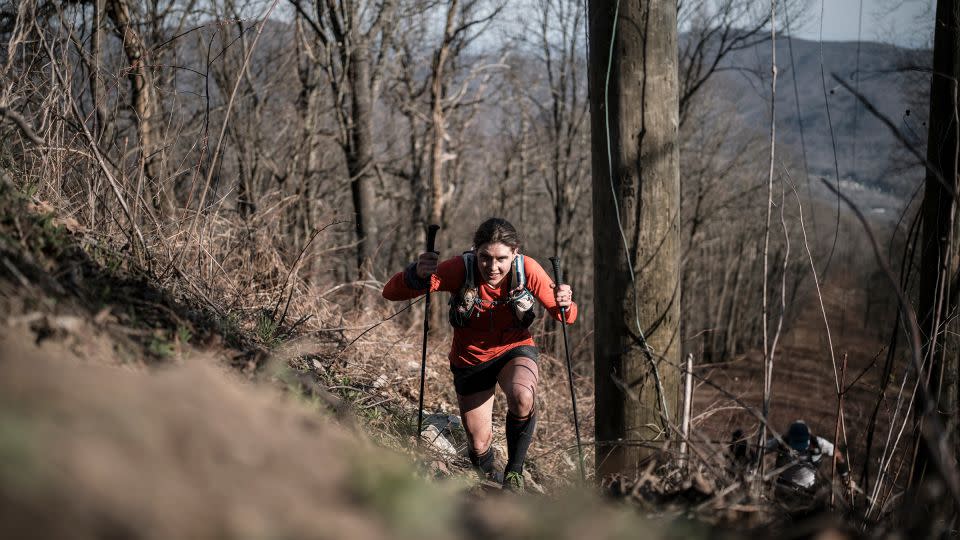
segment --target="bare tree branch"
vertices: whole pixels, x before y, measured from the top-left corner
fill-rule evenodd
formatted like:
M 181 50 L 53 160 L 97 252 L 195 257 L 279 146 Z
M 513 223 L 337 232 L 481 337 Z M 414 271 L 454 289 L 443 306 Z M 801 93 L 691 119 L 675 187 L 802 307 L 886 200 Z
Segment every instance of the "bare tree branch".
M 0 116 L 4 116 L 13 122 L 19 129 L 24 136 L 34 144 L 40 146 L 44 145 L 44 141 L 40 138 L 22 115 L 6 106 L 0 106 Z

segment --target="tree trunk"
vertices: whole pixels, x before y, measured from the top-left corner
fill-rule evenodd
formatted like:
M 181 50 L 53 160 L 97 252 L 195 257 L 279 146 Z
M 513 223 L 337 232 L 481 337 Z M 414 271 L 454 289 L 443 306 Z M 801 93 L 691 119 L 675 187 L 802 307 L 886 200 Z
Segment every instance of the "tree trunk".
M 723 281 L 719 297 L 717 301 L 712 319 L 706 319 L 709 321 L 707 327 L 711 329 L 711 337 L 710 360 L 715 361 L 723 358 L 720 350 L 718 337 L 721 335 L 721 328 L 724 323 L 722 315 L 724 311 L 730 289 L 731 278 L 734 271 L 734 261 L 728 261 L 724 264 Z M 739 266 L 737 263 L 736 268 L 737 273 L 739 276 Z M 742 250 L 738 249 L 737 254 Z
M 423 177 L 423 154 L 422 145 L 418 136 L 416 116 L 409 112 L 406 116 L 409 128 L 408 140 L 410 160 L 409 185 L 413 200 L 410 208 L 411 216 L 411 223 L 413 228 L 411 252 L 418 253 L 426 243 L 426 214 L 425 202 L 428 198 L 428 190 Z
M 356 234 L 358 242 L 357 257 L 357 266 L 360 280 L 370 275 L 377 246 L 378 228 L 373 206 L 375 196 L 373 188 L 373 143 L 372 130 L 373 98 L 370 83 L 370 61 L 367 52 L 358 47 L 351 51 L 347 72 L 350 88 L 352 124 L 350 134 L 350 147 L 347 157 L 347 162 L 353 205 L 356 218 Z
M 108 122 L 108 114 L 105 88 L 99 72 L 102 55 L 102 28 L 104 16 L 104 0 L 93 0 L 94 7 L 90 47 L 91 60 L 89 82 L 96 122 L 94 127 L 91 131 L 99 144 L 110 140 L 110 126 Z
M 455 17 L 458 9 L 458 0 L 451 0 L 447 8 L 444 34 L 439 48 L 436 53 L 431 82 L 431 114 L 432 124 L 431 167 L 430 183 L 431 189 L 431 208 L 430 219 L 432 224 L 441 224 L 443 219 L 444 202 L 444 185 L 442 171 L 445 158 L 444 145 L 446 137 L 445 128 L 445 120 L 443 104 L 444 92 L 444 70 L 450 51 L 450 41 L 453 37 Z
M 307 242 L 316 224 L 314 220 L 315 208 L 323 206 L 323 198 L 318 196 L 319 190 L 317 185 L 320 179 L 321 155 L 320 140 L 318 133 L 320 127 L 320 75 L 315 52 L 316 43 L 310 43 L 304 34 L 302 18 L 298 16 L 295 20 L 297 51 L 297 69 L 300 86 L 297 104 L 302 128 L 303 146 L 305 154 L 301 159 L 301 185 L 296 188 L 299 195 L 293 226 L 294 236 L 294 246 L 298 249 Z M 314 260 L 311 256 L 308 260 L 307 275 L 311 274 Z
M 939 0 L 937 4 L 934 43 L 933 74 L 931 78 L 930 107 L 927 156 L 928 165 L 922 209 L 923 231 L 919 308 L 919 321 L 924 340 L 924 353 L 931 358 L 930 371 L 926 374 L 928 395 L 935 400 L 938 411 L 946 425 L 954 425 L 957 418 L 957 365 L 959 353 L 956 316 L 958 284 L 953 282 L 958 269 L 957 205 L 953 195 L 957 193 L 958 130 L 957 81 L 960 76 L 960 35 L 958 31 L 960 2 L 956 0 Z M 919 484 L 928 466 L 933 464 L 933 450 L 920 437 L 913 478 Z M 926 405 L 919 402 L 916 409 L 918 422 Z M 952 461 L 956 456 L 943 456 Z
M 102 44 L 104 13 L 104 0 L 94 0 L 94 6 L 90 45 L 89 80 L 89 84 L 95 122 L 91 131 L 98 145 L 108 144 L 112 137 L 112 123 L 108 121 L 109 116 L 107 111 L 106 92 L 100 74 L 100 64 L 102 56 Z M 92 180 L 90 189 L 88 193 L 88 204 L 90 209 L 89 220 L 90 229 L 97 227 L 97 201 L 100 193 L 101 175 L 97 174 Z
M 678 410 L 680 346 L 680 261 L 678 135 L 676 0 L 644 0 L 620 3 L 617 21 L 614 16 L 615 0 L 591 0 L 589 16 L 593 186 L 595 301 L 594 317 L 597 477 L 620 471 L 635 472 L 651 451 L 645 446 L 670 436 L 665 422 L 675 423 Z M 616 29 L 608 88 L 606 79 L 614 22 Z M 649 355 L 638 332 L 638 322 L 653 353 Z M 608 133 L 612 164 L 608 164 Z M 609 111 L 604 106 L 607 87 Z M 631 265 L 636 282 L 631 284 Z
M 527 153 L 528 143 L 528 127 L 526 119 L 526 115 L 521 115 L 520 121 L 521 123 L 521 136 L 519 152 L 519 173 L 518 180 L 519 186 L 518 190 L 519 204 L 519 222 L 521 230 L 525 230 L 527 203 L 526 188 L 526 184 L 528 176 L 528 157 Z
M 130 82 L 131 104 L 135 115 L 145 176 L 150 183 L 159 186 L 154 203 L 164 216 L 173 216 L 175 205 L 173 186 L 161 176 L 161 158 L 157 143 L 154 123 L 158 105 L 156 101 L 151 75 L 146 56 L 148 48 L 130 20 L 130 6 L 127 0 L 107 0 L 106 11 L 122 41 L 124 53 L 129 64 L 128 78 Z

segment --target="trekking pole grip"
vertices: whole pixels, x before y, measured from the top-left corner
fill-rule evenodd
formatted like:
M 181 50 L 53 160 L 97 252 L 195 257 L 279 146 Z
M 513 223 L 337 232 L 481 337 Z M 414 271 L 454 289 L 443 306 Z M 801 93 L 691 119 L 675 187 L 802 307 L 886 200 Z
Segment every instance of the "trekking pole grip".
M 435 242 L 437 233 L 440 229 L 439 225 L 434 224 L 430 224 L 427 231 L 426 252 L 435 252 Z
M 557 287 L 562 283 L 563 277 L 562 279 L 561 260 L 557 257 L 550 257 L 549 259 L 552 265 L 556 283 Z
M 550 257 L 549 259 L 552 265 L 556 283 L 556 287 L 559 288 L 562 283 L 562 277 L 561 262 L 559 257 Z M 561 306 L 560 310 L 564 315 L 562 318 L 562 322 L 566 325 L 566 318 L 565 316 L 567 309 Z
M 561 262 L 559 257 L 550 257 L 549 259 L 552 265 L 555 278 L 556 286 L 559 287 L 563 282 L 563 277 L 561 267 Z M 565 311 L 565 308 L 561 308 L 561 310 Z

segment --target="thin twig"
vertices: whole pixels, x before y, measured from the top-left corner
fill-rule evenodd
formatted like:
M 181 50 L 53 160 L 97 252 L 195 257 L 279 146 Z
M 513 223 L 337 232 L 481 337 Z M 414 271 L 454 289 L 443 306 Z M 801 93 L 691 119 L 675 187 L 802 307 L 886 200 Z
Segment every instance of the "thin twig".
M 839 442 L 840 438 L 841 428 L 843 424 L 843 402 L 844 394 L 842 390 L 837 393 L 838 402 L 834 437 L 835 445 L 833 455 L 831 471 L 831 486 L 835 486 L 837 468 L 840 451 L 840 446 Z M 845 353 L 842 358 L 842 362 L 840 372 L 840 386 L 843 387 L 844 377 L 847 366 L 848 355 Z M 835 508 L 835 491 L 831 488 L 830 507 Z M 852 467 L 847 462 L 848 470 Z
M 38 146 L 44 146 L 44 142 L 36 133 L 23 116 L 6 106 L 0 106 L 0 116 L 4 116 L 10 120 L 19 128 L 21 132 L 29 141 Z
M 768 419 L 770 405 L 772 385 L 773 351 L 768 338 L 768 264 L 770 233 L 770 226 L 773 203 L 773 186 L 775 166 L 776 132 L 776 88 L 777 76 L 776 53 L 776 0 L 771 0 L 770 4 L 771 36 L 771 88 L 770 111 L 770 151 L 768 185 L 768 196 L 763 249 L 762 302 L 762 331 L 764 362 L 763 415 Z M 763 471 L 763 459 L 766 436 L 766 423 L 761 426 L 757 443 L 757 453 L 759 461 L 759 471 Z
M 112 190 L 126 217 L 131 228 L 135 234 L 144 255 L 148 255 L 146 247 L 146 242 L 140 229 L 134 220 L 133 215 L 121 191 L 119 184 L 106 162 L 95 139 L 83 119 L 83 115 L 74 99 L 68 99 L 69 104 L 96 159 L 97 163 L 108 180 Z M 42 29 L 39 28 L 38 24 L 35 19 L 33 22 L 41 42 L 51 62 L 56 64 L 55 55 L 50 45 L 44 37 Z M 63 75 L 59 69 L 53 69 L 55 76 L 64 88 L 70 88 Z M 137 245 L 133 236 L 128 233 L 131 246 Z
M 387 317 L 369 327 L 348 343 L 337 353 L 337 360 L 344 354 L 347 349 L 355 343 L 362 337 L 371 331 L 409 309 L 425 298 L 425 296 L 421 296 L 412 301 L 401 309 Z
M 315 238 L 322 232 L 331 226 L 343 223 L 350 223 L 345 220 L 337 220 L 315 230 L 311 236 L 302 248 L 296 259 L 287 274 L 281 287 L 281 293 L 277 300 L 276 304 L 271 312 L 270 319 L 274 320 L 285 290 L 290 279 L 294 272 L 298 267 L 305 253 Z M 292 288 L 287 298 L 286 304 L 282 315 L 277 325 L 278 328 L 282 325 L 286 317 L 294 291 Z
M 811 273 L 814 281 L 817 296 L 827 338 L 831 362 L 834 372 L 836 388 L 837 393 L 841 390 L 839 382 L 839 376 L 832 338 L 832 334 L 826 312 L 819 280 L 817 275 L 813 257 L 810 248 L 803 217 L 803 207 L 795 185 L 792 181 L 788 172 L 783 169 L 795 198 L 798 208 L 800 224 L 804 246 L 811 269 Z
M 191 226 L 191 237 L 195 230 L 199 217 L 203 211 L 206 197 L 214 175 L 217 171 L 216 163 L 223 143 L 238 89 L 244 74 L 248 68 L 253 53 L 272 12 L 280 0 L 273 0 L 261 17 L 259 27 L 252 43 L 244 59 L 229 97 L 217 143 L 210 157 L 210 165 L 198 205 L 198 211 Z

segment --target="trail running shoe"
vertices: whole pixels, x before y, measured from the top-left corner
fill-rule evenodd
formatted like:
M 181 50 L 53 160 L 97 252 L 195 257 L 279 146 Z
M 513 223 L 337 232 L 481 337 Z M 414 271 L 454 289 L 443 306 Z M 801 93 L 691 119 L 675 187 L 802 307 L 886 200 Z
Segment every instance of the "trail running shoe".
M 506 490 L 517 493 L 524 493 L 524 480 L 521 472 L 510 471 L 505 474 L 503 482 L 503 489 Z

